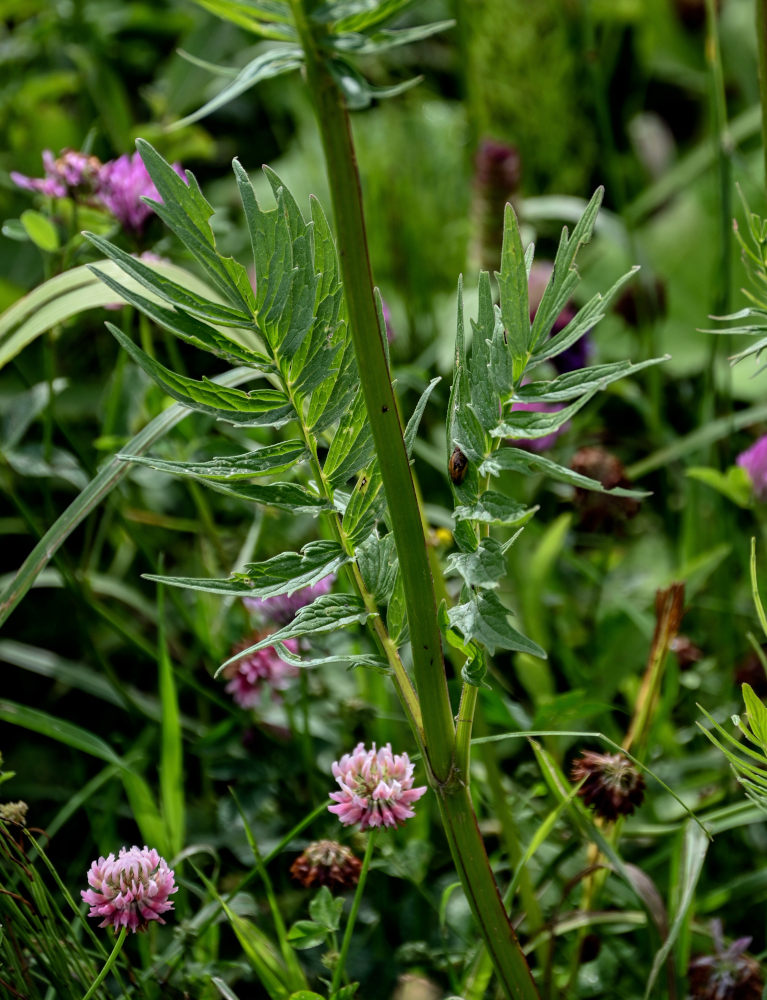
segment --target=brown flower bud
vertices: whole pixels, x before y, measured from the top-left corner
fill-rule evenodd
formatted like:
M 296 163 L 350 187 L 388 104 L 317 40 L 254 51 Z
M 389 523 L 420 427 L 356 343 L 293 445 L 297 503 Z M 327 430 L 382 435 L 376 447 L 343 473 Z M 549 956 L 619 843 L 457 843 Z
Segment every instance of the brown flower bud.
M 703 651 L 687 635 L 678 635 L 672 639 L 669 647 L 671 651 L 675 653 L 681 670 L 685 670 L 703 658 Z
M 620 815 L 630 815 L 643 800 L 645 785 L 644 779 L 633 763 L 623 754 L 602 754 L 585 750 L 573 763 L 571 769 L 571 776 L 574 782 L 584 781 L 577 793 L 587 805 L 593 808 L 596 814 L 607 820 L 614 821 Z
M 634 517 L 639 509 L 639 503 L 635 498 L 614 496 L 576 487 L 573 500 L 580 513 L 580 528 L 588 532 L 609 532 L 617 528 L 624 520 Z M 612 489 L 616 487 L 630 488 L 631 484 L 626 477 L 622 463 L 615 455 L 602 448 L 593 446 L 581 448 L 573 457 L 570 467 L 573 471 L 599 481 L 605 489 Z
M 300 856 L 295 860 L 290 869 L 291 876 L 306 888 L 327 886 L 332 890 L 340 890 L 354 887 L 358 882 L 362 862 L 346 847 L 336 842 L 328 840 L 322 840 L 310 844 Z

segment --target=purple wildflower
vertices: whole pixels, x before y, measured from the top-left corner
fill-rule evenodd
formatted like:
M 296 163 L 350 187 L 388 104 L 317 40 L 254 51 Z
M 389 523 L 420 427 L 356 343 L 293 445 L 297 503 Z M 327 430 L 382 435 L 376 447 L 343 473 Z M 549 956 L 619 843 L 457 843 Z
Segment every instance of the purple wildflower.
M 130 155 L 126 154 L 104 164 L 100 172 L 98 195 L 104 205 L 124 227 L 138 233 L 152 213 L 151 207 L 141 200 L 144 196 L 160 202 L 160 196 L 138 152 Z M 179 164 L 173 164 L 173 169 L 184 180 L 183 170 Z
M 299 668 L 282 660 L 274 647 L 270 646 L 249 654 L 229 665 L 223 673 L 230 680 L 225 689 L 240 706 L 247 709 L 256 707 L 260 704 L 262 692 L 268 688 L 274 697 L 280 698 L 278 692 L 285 690 L 292 679 L 298 675 Z M 261 633 L 257 633 L 236 646 L 233 652 L 239 652 L 255 644 L 265 636 Z M 283 644 L 293 653 L 298 652 L 298 643 L 292 639 L 288 639 Z
M 413 788 L 413 766 L 406 753 L 393 755 L 389 743 L 378 751 L 374 742 L 370 751 L 360 742 L 351 754 L 346 754 L 331 767 L 341 791 L 329 793 L 336 804 L 328 807 L 329 811 L 337 815 L 342 824 L 351 825 L 359 822 L 361 831 L 371 827 L 387 826 L 396 828 L 415 814 L 411 806 L 427 791 L 426 786 Z
M 27 190 L 35 191 L 54 198 L 63 198 L 78 192 L 94 193 L 102 166 L 97 157 L 65 148 L 57 159 L 50 150 L 43 151 L 42 156 L 45 177 L 41 178 L 31 178 L 16 172 L 10 172 L 11 180 L 18 186 Z
M 161 914 L 173 909 L 173 903 L 167 898 L 178 890 L 174 882 L 174 873 L 155 849 L 122 846 L 117 857 L 112 853 L 93 862 L 87 876 L 90 888 L 81 892 L 82 899 L 91 906 L 88 916 L 103 918 L 100 927 L 113 926 L 116 933 L 122 926 L 133 932 L 144 930 L 153 919 L 164 925 Z
M 754 492 L 757 499 L 762 501 L 767 500 L 767 434 L 757 440 L 751 447 L 737 456 L 736 464 L 745 469 L 753 486 Z
M 246 607 L 274 624 L 284 624 L 291 621 L 301 608 L 313 602 L 317 597 L 327 594 L 330 590 L 335 579 L 335 575 L 331 574 L 315 584 L 300 589 L 290 594 L 277 595 L 269 598 L 243 598 Z

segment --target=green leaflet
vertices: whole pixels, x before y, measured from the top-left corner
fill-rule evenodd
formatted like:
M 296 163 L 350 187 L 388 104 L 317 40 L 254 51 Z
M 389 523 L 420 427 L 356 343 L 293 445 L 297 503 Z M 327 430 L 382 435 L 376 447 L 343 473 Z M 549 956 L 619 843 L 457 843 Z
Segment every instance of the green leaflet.
M 221 456 L 205 462 L 190 462 L 168 461 L 157 458 L 126 455 L 117 457 L 174 475 L 189 476 L 197 478 L 230 481 L 246 480 L 256 477 L 286 470 L 303 461 L 309 456 L 303 442 L 296 440 L 287 440 L 273 445 L 266 446 L 250 452 L 233 456 Z
M 393 534 L 389 533 L 381 537 L 373 534 L 357 548 L 356 561 L 366 588 L 373 596 L 377 604 L 385 605 L 389 602 L 394 588 L 397 572 L 397 560 L 395 543 Z
M 342 417 L 327 454 L 323 469 L 324 474 L 334 486 L 342 485 L 356 472 L 367 465 L 374 456 L 374 447 L 363 394 L 358 384 L 353 406 Z
M 290 72 L 300 67 L 303 62 L 303 50 L 298 46 L 287 43 L 260 53 L 249 63 L 214 97 L 197 110 L 174 123 L 173 128 L 178 129 L 196 122 L 239 96 L 261 81 Z
M 607 489 L 598 481 L 582 475 L 562 466 L 543 456 L 514 447 L 504 447 L 488 456 L 480 467 L 480 474 L 496 476 L 505 470 L 509 470 L 529 474 L 542 471 L 554 479 L 581 488 L 613 495 L 639 498 L 649 495 L 645 492 L 630 490 L 619 487 Z
M 506 573 L 506 565 L 501 543 L 489 536 L 481 540 L 478 548 L 472 552 L 464 552 L 454 553 L 449 556 L 446 565 L 446 573 L 459 573 L 468 587 L 491 589 L 498 586 L 498 582 Z
M 541 344 L 532 354 L 531 364 L 536 364 L 541 361 L 553 358 L 574 344 L 591 328 L 604 318 L 609 304 L 626 282 L 631 279 L 639 268 L 634 266 L 631 270 L 617 280 L 606 293 L 597 293 L 582 307 L 568 325 L 561 331 Z
M 600 186 L 595 192 L 570 236 L 565 226 L 562 231 L 551 278 L 545 290 L 535 317 L 530 335 L 530 350 L 534 351 L 537 346 L 545 338 L 568 299 L 578 280 L 577 275 L 571 270 L 579 247 L 590 240 L 605 190 Z
M 107 322 L 106 326 L 137 364 L 165 391 L 176 400 L 192 408 L 239 426 L 281 426 L 293 415 L 293 409 L 282 392 L 274 388 L 255 390 L 248 392 L 219 385 L 208 379 L 198 381 L 176 374 L 157 362 L 140 349 L 114 324 Z
M 515 400 L 526 402 L 558 402 L 565 401 L 586 392 L 593 392 L 603 388 L 615 381 L 667 360 L 669 355 L 636 363 L 625 361 L 615 362 L 567 372 L 548 382 L 530 382 L 517 388 L 514 393 Z
M 85 232 L 84 235 L 106 256 L 116 262 L 124 272 L 133 278 L 146 289 L 187 312 L 200 318 L 209 320 L 220 325 L 236 327 L 253 327 L 253 317 L 251 312 L 217 303 L 189 289 L 103 238 L 93 233 Z M 92 268 L 105 282 L 109 284 L 109 275 L 104 276 Z
M 254 297 L 245 268 L 231 258 L 222 258 L 216 250 L 215 240 L 209 221 L 214 211 L 204 197 L 194 176 L 190 171 L 186 171 L 186 183 L 147 141 L 138 139 L 137 148 L 163 202 L 147 200 L 157 214 L 181 240 L 205 270 L 213 286 L 237 309 L 252 313 L 254 305 Z
M 306 488 L 295 483 L 278 482 L 265 485 L 223 482 L 218 480 L 208 479 L 202 481 L 211 488 L 227 495 L 250 502 L 292 511 L 307 513 L 315 516 L 322 512 L 332 510 L 331 502 Z
M 501 271 L 497 275 L 500 292 L 500 310 L 508 341 L 509 351 L 512 357 L 514 376 L 519 377 L 524 369 L 532 341 L 528 302 L 528 282 L 526 262 L 517 219 L 511 204 L 507 204 L 505 209 L 503 242 L 501 260 Z
M 356 547 L 370 535 L 379 519 L 383 516 L 386 504 L 381 473 L 376 460 L 370 470 L 359 475 L 357 483 L 348 500 L 343 516 L 342 527 L 352 545 Z
M 308 543 L 299 553 L 285 552 L 262 563 L 248 564 L 237 577 L 247 581 L 251 587 L 252 596 L 269 597 L 281 594 L 290 594 L 303 587 L 315 584 L 332 573 L 336 573 L 342 566 L 351 561 L 350 557 L 336 541 L 319 540 Z
M 473 504 L 457 506 L 453 512 L 457 521 L 468 521 L 473 520 L 485 523 L 496 523 L 514 526 L 526 523 L 534 514 L 538 508 L 527 508 L 503 494 L 493 491 L 484 491 Z
M 503 437 L 515 440 L 540 438 L 560 429 L 579 410 L 590 400 L 597 390 L 593 389 L 568 406 L 551 412 L 517 411 L 513 409 L 506 419 L 491 430 L 492 437 Z
M 381 673 L 389 673 L 391 669 L 386 659 L 375 654 L 363 654 L 351 652 L 341 653 L 327 656 L 304 658 L 294 655 L 283 643 L 277 642 L 275 646 L 281 659 L 289 664 L 303 669 L 334 664 L 347 664 L 352 667 L 359 666 L 370 667 Z
M 509 625 L 508 618 L 513 613 L 503 606 L 493 591 L 481 591 L 466 602 L 449 609 L 448 618 L 451 626 L 459 630 L 467 643 L 473 639 L 483 644 L 492 656 L 498 648 L 528 653 L 546 659 L 546 653 L 542 648 Z
M 364 623 L 372 616 L 359 598 L 346 594 L 324 595 L 316 599 L 312 604 L 300 609 L 293 621 L 251 647 L 241 651 L 224 663 L 216 673 L 216 676 L 231 663 L 258 650 L 271 646 L 290 638 L 298 638 L 305 635 L 334 631 Z
M 321 540 L 308 543 L 299 553 L 285 552 L 261 563 L 249 564 L 243 570 L 227 580 L 169 577 L 148 575 L 144 578 L 183 588 L 215 593 L 224 596 L 237 596 L 266 598 L 283 594 L 290 594 L 303 587 L 315 584 L 329 575 L 336 572 L 351 559 L 336 542 Z

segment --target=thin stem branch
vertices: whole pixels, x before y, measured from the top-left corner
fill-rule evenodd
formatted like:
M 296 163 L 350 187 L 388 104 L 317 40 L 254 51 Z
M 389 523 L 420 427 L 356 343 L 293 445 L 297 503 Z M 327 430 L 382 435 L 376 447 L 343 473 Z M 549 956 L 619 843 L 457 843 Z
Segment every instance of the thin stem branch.
M 127 932 L 127 928 L 123 926 L 118 935 L 113 949 L 101 971 L 85 994 L 82 1000 L 89 1000 L 104 980 L 115 962 L 123 946 Z
M 350 913 L 346 925 L 340 953 L 334 972 L 330 992 L 331 996 L 338 990 L 344 970 L 356 920 L 364 891 L 367 876 L 377 836 L 377 830 L 371 830 L 368 840 L 359 879 L 354 896 Z

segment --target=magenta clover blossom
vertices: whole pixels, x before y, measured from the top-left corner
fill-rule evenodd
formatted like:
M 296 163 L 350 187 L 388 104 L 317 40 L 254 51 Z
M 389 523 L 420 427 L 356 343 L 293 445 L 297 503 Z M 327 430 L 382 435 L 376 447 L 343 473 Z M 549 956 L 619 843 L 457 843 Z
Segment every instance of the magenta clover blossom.
M 393 754 L 389 742 L 378 751 L 373 743 L 369 751 L 363 743 L 359 743 L 351 754 L 346 754 L 331 766 L 340 790 L 329 793 L 335 804 L 328 806 L 329 811 L 337 815 L 343 826 L 359 823 L 361 830 L 385 826 L 396 828 L 415 815 L 412 806 L 426 791 L 426 786 L 413 788 L 413 766 L 407 754 Z
M 155 849 L 134 846 L 129 849 L 122 846 L 117 857 L 112 853 L 93 862 L 87 876 L 90 889 L 81 891 L 82 899 L 91 906 L 88 917 L 103 917 L 100 927 L 114 926 L 115 934 L 122 927 L 134 932 L 143 931 L 153 919 L 164 924 L 161 914 L 174 908 L 168 897 L 177 891 L 174 881 L 174 873 Z
M 225 689 L 242 708 L 255 708 L 260 704 L 262 693 L 269 689 L 273 700 L 279 699 L 279 692 L 287 688 L 291 680 L 299 674 L 299 668 L 282 660 L 274 646 L 269 646 L 248 654 L 226 667 L 223 673 L 229 681 Z M 238 643 L 233 652 L 237 653 L 254 645 L 265 636 L 259 632 L 249 638 Z M 286 639 L 283 644 L 292 653 L 298 653 L 298 642 L 294 639 Z
M 758 439 L 751 447 L 737 456 L 736 464 L 745 469 L 752 484 L 756 498 L 761 501 L 767 500 L 767 434 Z

